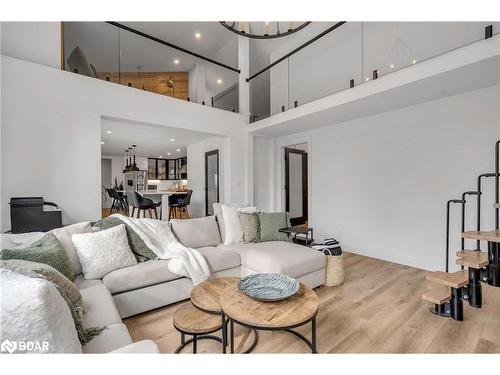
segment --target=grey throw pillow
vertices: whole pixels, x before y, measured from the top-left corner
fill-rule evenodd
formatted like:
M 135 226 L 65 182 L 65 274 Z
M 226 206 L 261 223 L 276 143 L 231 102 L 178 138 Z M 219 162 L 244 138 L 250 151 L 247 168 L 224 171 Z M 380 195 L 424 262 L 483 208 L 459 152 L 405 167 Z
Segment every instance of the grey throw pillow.
M 74 272 L 69 258 L 63 246 L 52 233 L 47 233 L 46 235 L 26 248 L 22 249 L 2 249 L 0 252 L 0 259 L 2 260 L 17 259 L 46 264 L 54 268 L 70 280 L 73 281 L 75 278 Z
M 153 251 L 149 249 L 139 235 L 126 224 L 118 218 L 114 217 L 107 217 L 93 224 L 93 227 L 102 230 L 108 229 L 124 224 L 126 229 L 127 237 L 130 248 L 138 262 L 144 262 L 144 261 L 157 259 L 157 255 Z
M 50 265 L 42 263 L 37 263 L 25 260 L 13 259 L 9 260 L 0 260 L 0 268 L 8 269 L 18 273 L 30 276 L 32 272 L 42 275 L 49 281 L 58 285 L 64 292 L 67 296 L 69 300 L 81 315 L 83 316 L 82 296 L 77 287 L 65 276 Z
M 246 213 L 240 212 L 239 217 L 242 234 L 243 243 L 249 243 L 258 242 L 260 237 L 259 230 L 259 224 L 258 215 L 255 213 Z
M 284 212 L 277 212 L 273 213 L 258 213 L 259 225 L 259 234 L 260 232 L 259 242 L 274 241 L 291 241 L 288 235 L 284 233 L 279 232 L 279 229 L 285 228 L 290 226 L 289 218 L 288 213 Z

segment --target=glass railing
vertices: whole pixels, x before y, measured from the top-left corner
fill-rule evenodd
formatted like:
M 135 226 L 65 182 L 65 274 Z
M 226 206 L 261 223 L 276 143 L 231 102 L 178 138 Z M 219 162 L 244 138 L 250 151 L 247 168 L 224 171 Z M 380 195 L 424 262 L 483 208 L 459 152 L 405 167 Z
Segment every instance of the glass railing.
M 268 70 L 250 80 L 251 121 L 256 121 L 290 109 L 359 85 L 459 48 L 484 39 L 487 26 L 492 25 L 492 35 L 500 33 L 500 22 L 348 22 L 293 54 Z M 276 61 L 300 45 L 288 46 L 289 50 L 279 50 L 271 55 L 271 61 Z
M 105 22 L 64 22 L 64 69 L 76 73 L 179 99 L 238 113 L 238 72 L 229 69 L 193 55 L 157 42 L 127 30 Z

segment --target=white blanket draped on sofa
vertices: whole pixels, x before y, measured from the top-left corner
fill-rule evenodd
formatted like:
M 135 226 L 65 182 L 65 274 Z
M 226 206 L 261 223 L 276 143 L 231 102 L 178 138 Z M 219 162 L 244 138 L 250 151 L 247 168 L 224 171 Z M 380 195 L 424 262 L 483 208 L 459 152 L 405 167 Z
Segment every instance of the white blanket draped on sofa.
M 163 221 L 145 218 L 140 219 L 136 218 L 132 218 L 118 214 L 113 214 L 112 217 L 115 217 L 127 224 L 160 259 L 169 259 L 168 268 L 174 274 L 190 278 L 195 285 L 207 279 L 210 275 L 209 267 L 203 255 L 195 249 L 186 247 L 178 241 L 167 223 Z

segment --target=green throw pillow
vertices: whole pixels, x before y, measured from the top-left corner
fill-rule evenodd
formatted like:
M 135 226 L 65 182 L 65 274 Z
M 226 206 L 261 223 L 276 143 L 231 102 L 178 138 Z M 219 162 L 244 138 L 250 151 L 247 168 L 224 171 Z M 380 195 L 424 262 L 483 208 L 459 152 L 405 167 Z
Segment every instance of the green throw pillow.
M 47 233 L 46 235 L 26 248 L 22 249 L 2 249 L 0 252 L 0 259 L 2 260 L 17 259 L 46 264 L 54 268 L 70 280 L 73 281 L 75 277 L 69 258 L 63 246 L 52 233 Z
M 285 228 L 290 226 L 290 223 L 288 213 L 284 212 L 276 212 L 272 213 L 258 213 L 259 223 L 259 229 L 260 235 L 259 242 L 274 241 L 291 241 L 288 235 L 284 233 L 279 232 L 279 229 Z
M 101 230 L 109 229 L 117 226 L 123 224 L 125 224 L 128 242 L 131 249 L 138 262 L 142 262 L 150 260 L 157 259 L 157 255 L 151 250 L 147 246 L 137 233 L 121 220 L 115 217 L 107 217 L 93 224 L 93 226 Z

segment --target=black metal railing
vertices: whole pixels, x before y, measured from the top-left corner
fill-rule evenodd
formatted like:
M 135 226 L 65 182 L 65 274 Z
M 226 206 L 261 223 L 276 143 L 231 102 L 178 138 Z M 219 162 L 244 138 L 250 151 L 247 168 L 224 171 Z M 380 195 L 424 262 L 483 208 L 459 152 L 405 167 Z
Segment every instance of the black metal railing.
M 450 207 L 452 203 L 461 203 L 461 233 L 466 231 L 465 222 L 466 224 L 466 210 L 467 196 L 474 195 L 477 197 L 476 222 L 476 230 L 481 231 L 481 199 L 483 192 L 482 178 L 495 178 L 495 229 L 498 229 L 499 223 L 498 221 L 499 207 L 498 203 L 500 198 L 499 186 L 500 178 L 500 139 L 495 144 L 495 172 L 483 173 L 477 176 L 477 189 L 472 191 L 467 191 L 463 193 L 461 199 L 452 199 L 447 201 L 446 218 L 446 263 L 445 268 L 446 272 L 449 272 L 449 266 L 450 226 Z M 461 235 L 461 250 L 465 250 L 465 239 Z M 479 239 L 478 241 L 477 239 L 475 251 L 481 252 Z

